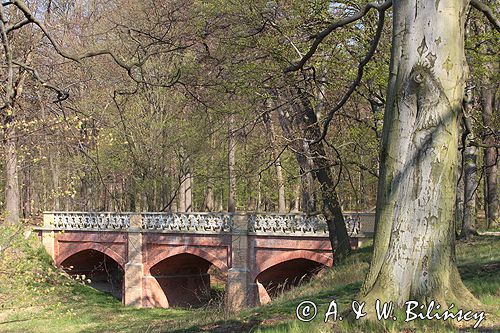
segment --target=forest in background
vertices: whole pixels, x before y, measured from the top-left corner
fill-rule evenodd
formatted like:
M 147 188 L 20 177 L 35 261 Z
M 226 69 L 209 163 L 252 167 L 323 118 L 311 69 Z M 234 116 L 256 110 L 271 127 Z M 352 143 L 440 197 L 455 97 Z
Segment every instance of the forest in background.
M 376 211 L 373 253 L 365 281 L 350 292 L 369 304 L 379 300 L 395 302 L 400 307 L 409 299 L 477 309 L 485 305 L 455 257 L 456 237 L 470 238 L 464 243 L 479 241 L 477 228 L 498 230 L 499 68 L 500 64 L 498 4 L 475 0 L 343 2 L 303 1 L 95 1 L 34 1 L 8 0 L 0 5 L 0 35 L 2 43 L 1 112 L 3 202 L 2 232 L 17 229 L 0 247 L 0 254 L 13 245 L 9 242 L 23 230 L 22 218 L 30 226 L 46 210 L 160 212 L 223 211 L 249 211 L 322 213 L 326 220 L 337 267 L 352 253 L 342 211 Z M 480 277 L 480 270 L 498 271 L 498 263 L 485 264 L 473 272 Z M 492 261 L 491 249 L 498 243 L 491 231 L 491 247 L 483 252 Z M 495 299 L 499 289 L 493 285 L 487 292 Z
M 29 218 L 45 210 L 110 211 L 228 211 L 315 212 L 321 210 L 321 188 L 326 183 L 317 180 L 316 170 L 327 170 L 343 210 L 373 210 L 375 206 L 381 133 L 388 78 L 391 18 L 386 20 L 376 51 L 370 51 L 377 24 L 375 13 L 368 13 L 355 24 L 344 27 L 322 44 L 301 71 L 284 72 L 308 51 L 311 37 L 334 19 L 340 19 L 360 9 L 363 3 L 236 1 L 193 2 L 177 1 L 44 1 L 29 1 L 29 9 L 50 35 L 46 35 L 37 24 L 23 25 L 23 11 L 6 5 L 3 15 L 12 58 L 12 108 L 3 114 L 3 182 L 7 194 L 2 206 L 14 215 Z M 478 204 L 475 210 L 486 215 L 490 223 L 498 218 L 498 104 L 498 35 L 479 14 L 471 11 L 467 19 L 467 56 L 470 67 L 468 116 L 460 144 L 464 162 L 461 170 L 474 163 L 460 178 L 458 205 Z M 310 144 L 322 131 L 321 125 L 332 109 L 336 109 L 318 153 Z M 464 200 L 464 181 L 470 188 Z M 5 80 L 3 90 L 9 90 Z

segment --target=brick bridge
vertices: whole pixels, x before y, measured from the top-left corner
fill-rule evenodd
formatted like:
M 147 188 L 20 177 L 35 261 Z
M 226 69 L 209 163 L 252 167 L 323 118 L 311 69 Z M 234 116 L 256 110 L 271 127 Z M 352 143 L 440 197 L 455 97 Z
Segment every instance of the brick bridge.
M 295 285 L 325 266 L 332 266 L 334 260 L 325 222 L 322 216 L 307 216 L 303 214 L 231 213 L 97 213 L 75 212 L 46 212 L 44 216 L 44 226 L 37 229 L 45 247 L 56 263 L 70 274 L 91 279 L 93 285 L 104 289 L 121 298 L 124 304 L 140 307 L 161 307 L 195 305 L 210 299 L 216 287 L 225 288 L 226 305 L 231 309 L 267 303 L 280 290 Z M 363 239 L 372 235 L 374 215 L 370 213 L 347 213 L 345 217 L 353 246 L 358 246 Z

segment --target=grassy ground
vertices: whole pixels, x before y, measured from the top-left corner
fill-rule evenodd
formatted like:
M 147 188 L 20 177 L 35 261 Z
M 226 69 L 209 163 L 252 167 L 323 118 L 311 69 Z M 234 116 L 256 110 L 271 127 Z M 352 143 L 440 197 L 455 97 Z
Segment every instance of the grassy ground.
M 324 315 L 332 299 L 336 299 L 340 311 L 347 310 L 358 291 L 366 274 L 371 253 L 371 247 L 358 249 L 347 264 L 325 271 L 310 282 L 281 295 L 269 305 L 244 311 L 231 315 L 224 312 L 221 305 L 213 305 L 209 308 L 191 310 L 187 309 L 136 309 L 125 307 L 116 299 L 70 279 L 53 266 L 50 259 L 34 235 L 28 235 L 25 229 L 2 228 L 0 232 L 0 332 L 238 332 L 439 332 L 457 331 L 461 327 L 465 333 L 467 326 L 433 321 L 414 321 L 404 324 L 402 319 L 372 324 L 342 321 L 323 323 Z M 482 302 L 487 312 L 486 317 L 480 328 L 484 332 L 500 332 L 500 236 L 481 236 L 470 241 L 458 242 L 457 251 L 459 268 L 466 285 Z M 295 314 L 296 306 L 305 299 L 317 303 L 318 315 L 313 321 L 305 323 L 296 320 Z

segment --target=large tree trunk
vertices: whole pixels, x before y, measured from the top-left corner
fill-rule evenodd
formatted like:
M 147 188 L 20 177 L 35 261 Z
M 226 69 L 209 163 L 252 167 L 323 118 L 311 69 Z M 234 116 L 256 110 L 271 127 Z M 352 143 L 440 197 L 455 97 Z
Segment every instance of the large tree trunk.
M 368 306 L 377 300 L 394 301 L 400 306 L 409 300 L 427 301 L 436 300 L 443 308 L 448 302 L 470 306 L 475 299 L 462 283 L 455 263 L 453 216 L 456 182 L 458 127 L 457 118 L 461 109 L 467 69 L 464 52 L 464 22 L 468 7 L 467 1 L 447 0 L 432 2 L 421 0 L 394 1 L 393 16 L 393 34 L 387 106 L 384 119 L 381 153 L 381 166 L 378 191 L 374 251 L 370 270 L 362 290 L 362 295 Z
M 295 116 L 295 126 L 299 131 L 301 135 L 304 135 L 306 140 L 295 140 L 294 148 L 297 161 L 303 173 L 310 174 L 319 182 L 322 199 L 322 212 L 327 222 L 330 241 L 334 250 L 336 264 L 340 262 L 351 252 L 350 240 L 345 223 L 336 191 L 336 185 L 331 174 L 330 167 L 322 141 L 315 144 L 309 144 L 308 140 L 312 141 L 316 139 L 320 136 L 321 131 L 313 108 L 305 93 L 298 91 L 299 101 L 293 104 Z M 285 133 L 289 138 L 293 137 L 291 128 L 294 125 L 280 109 L 280 123 Z
M 488 227 L 495 227 L 500 225 L 498 189 L 498 167 L 497 163 L 498 157 L 498 150 L 492 146 L 484 149 L 484 156 L 485 178 L 484 182 L 485 186 L 485 213 Z M 482 116 L 484 125 L 488 131 L 495 128 L 493 121 L 493 111 L 495 107 L 495 87 L 482 87 L 481 92 Z M 495 137 L 494 133 L 488 133 L 484 139 L 484 143 L 488 145 L 493 145 L 495 142 Z

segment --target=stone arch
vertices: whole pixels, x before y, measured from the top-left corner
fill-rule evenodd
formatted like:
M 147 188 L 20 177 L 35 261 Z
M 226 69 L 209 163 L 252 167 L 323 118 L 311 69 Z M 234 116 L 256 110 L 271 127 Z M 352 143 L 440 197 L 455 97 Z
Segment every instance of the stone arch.
M 150 269 L 157 264 L 164 260 L 177 255 L 182 254 L 189 254 L 197 256 L 204 259 L 222 271 L 227 272 L 228 268 L 226 263 L 216 257 L 205 251 L 199 248 L 193 247 L 182 246 L 180 247 L 176 247 L 167 251 L 163 251 L 159 254 L 155 256 L 152 260 L 148 259 L 147 267 L 147 271 L 150 275 Z
M 124 274 L 123 259 L 112 250 L 97 246 L 89 246 L 84 248 L 80 248 L 69 255 L 65 255 L 63 260 L 60 261 L 58 265 L 69 275 L 78 279 L 83 278 L 95 289 L 110 294 L 118 299 L 123 300 L 124 284 Z
M 58 258 L 57 264 L 60 265 L 67 259 L 74 255 L 75 255 L 86 250 L 94 250 L 102 253 L 108 256 L 116 262 L 123 270 L 126 262 L 126 259 L 116 252 L 109 247 L 99 243 L 83 243 L 71 248 L 72 251 L 65 254 Z
M 185 246 L 170 248 L 152 256 L 152 260 L 148 258 L 148 264 L 146 268 L 149 290 L 146 296 L 146 301 L 148 305 L 165 307 L 176 306 L 200 306 L 211 300 L 214 296 L 212 287 L 212 273 L 209 272 L 211 266 L 215 267 L 221 271 L 227 271 L 227 266 L 224 262 L 200 248 L 189 248 Z
M 283 252 L 278 255 L 274 255 L 266 260 L 261 264 L 257 266 L 255 271 L 252 275 L 252 281 L 255 281 L 258 275 L 268 269 L 274 266 L 291 260 L 298 259 L 305 259 L 309 260 L 314 261 L 320 264 L 331 267 L 333 264 L 333 259 L 331 256 L 321 253 L 305 250 L 297 250 L 290 252 Z

